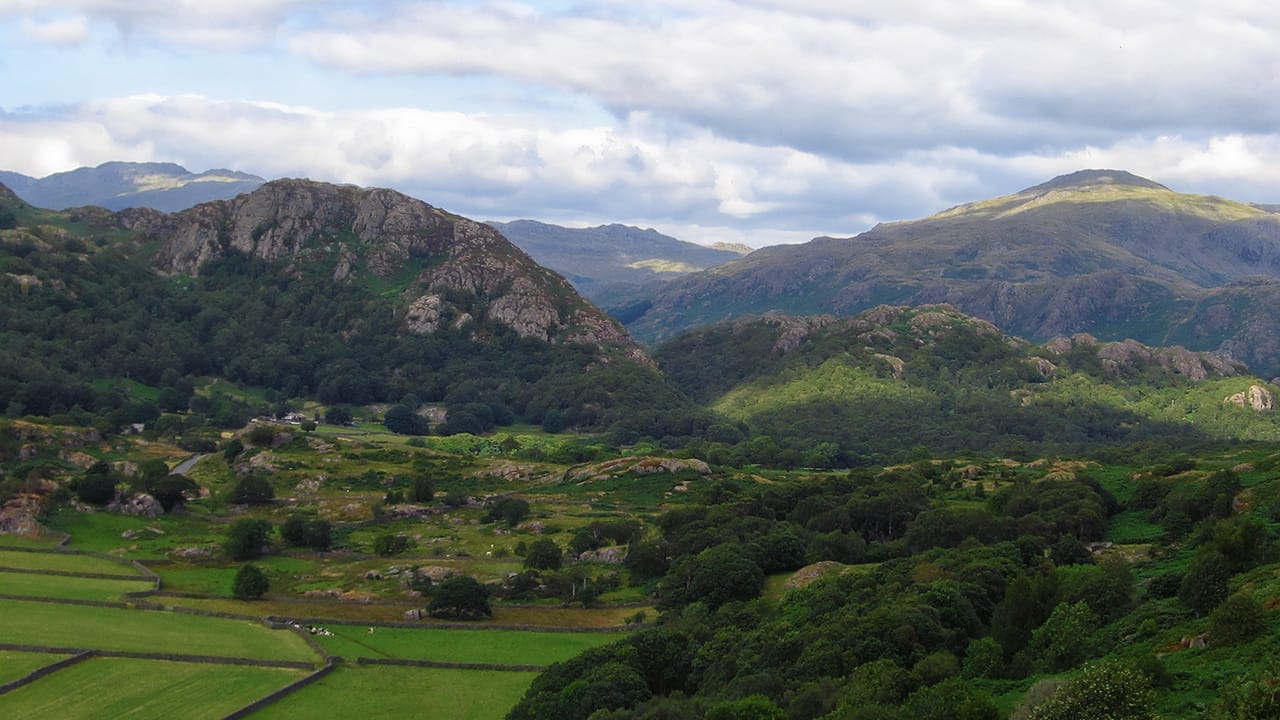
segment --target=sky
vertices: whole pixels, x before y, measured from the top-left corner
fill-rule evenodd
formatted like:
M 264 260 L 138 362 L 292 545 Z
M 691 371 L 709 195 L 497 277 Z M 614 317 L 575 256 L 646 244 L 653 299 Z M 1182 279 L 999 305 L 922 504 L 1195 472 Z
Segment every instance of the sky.
M 1007 194 L 1085 167 L 1129 170 L 1179 190 L 1280 204 L 1280 4 L 1264 0 L 684 0 L 342 2 L 287 0 L 0 0 L 0 168 L 38 177 L 113 160 L 175 162 L 197 172 L 213 168 L 393 188 L 468 217 L 487 220 L 526 218 L 576 226 L 617 222 L 648 227 L 694 242 L 742 242 L 755 246 L 855 234 L 880 222 L 921 217 L 961 203 Z

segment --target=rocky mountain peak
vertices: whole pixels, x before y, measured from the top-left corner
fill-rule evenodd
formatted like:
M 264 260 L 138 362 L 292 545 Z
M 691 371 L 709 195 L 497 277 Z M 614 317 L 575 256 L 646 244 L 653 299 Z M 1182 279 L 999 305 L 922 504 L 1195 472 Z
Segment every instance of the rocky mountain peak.
M 1108 185 L 1115 186 L 1128 186 L 1169 191 L 1166 186 L 1123 170 L 1093 169 L 1085 169 L 1056 177 L 1044 183 L 1023 190 L 1020 194 L 1036 194 L 1056 190 L 1065 190 Z
M 509 327 L 523 337 L 618 347 L 637 360 L 645 356 L 618 324 L 578 296 L 563 278 L 540 266 L 491 227 L 449 213 L 395 191 L 290 179 L 268 182 L 254 191 L 229 200 L 210 202 L 173 214 L 133 210 L 116 215 L 122 224 L 160 243 L 152 262 L 162 273 L 196 275 L 208 264 L 233 253 L 284 264 L 285 273 L 317 268 L 339 282 L 364 282 L 417 272 L 402 290 L 406 332 L 436 332 L 447 318 L 451 327 L 460 327 L 466 319 L 487 320 Z M 472 299 L 450 301 L 448 297 Z

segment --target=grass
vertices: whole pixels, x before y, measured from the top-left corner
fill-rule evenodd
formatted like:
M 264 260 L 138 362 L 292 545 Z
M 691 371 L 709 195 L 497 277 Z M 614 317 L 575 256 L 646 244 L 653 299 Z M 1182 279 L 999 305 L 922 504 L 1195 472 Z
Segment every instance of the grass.
M 0 650 L 0 683 L 5 683 L 17 680 L 40 668 L 54 663 L 66 658 L 68 656 L 56 654 Z
M 139 575 L 138 571 L 130 564 L 87 555 L 53 552 L 25 552 L 0 549 L 0 567 L 25 570 L 49 570 L 66 572 L 120 575 Z
M 1148 513 L 1144 511 L 1125 511 L 1114 516 L 1109 523 L 1106 539 L 1117 544 L 1145 543 L 1157 541 L 1163 538 L 1165 533 L 1161 526 L 1147 520 Z
M 294 661 L 316 661 L 315 654 L 300 637 L 286 631 L 274 631 L 253 622 L 155 611 L 79 606 L 17 600 L 0 600 L 0 636 L 8 643 L 62 647 L 143 652 L 172 653 Z
M 331 654 L 350 659 L 359 657 L 407 659 L 476 664 L 545 665 L 566 660 L 584 651 L 619 639 L 623 635 L 608 633 L 559 633 L 489 630 L 377 628 L 370 634 L 365 626 L 328 626 L 334 636 L 317 638 Z
M 120 601 L 124 593 L 150 590 L 153 586 L 151 582 L 146 580 L 123 580 L 42 575 L 29 573 L 0 572 L 0 592 L 11 595 L 79 600 L 108 601 L 116 602 Z
M 0 697 L 0 715 L 10 720 L 26 718 L 94 719 L 114 720 L 121 717 L 164 720 L 171 718 L 220 718 L 303 676 L 305 672 L 296 670 L 113 658 L 96 658 L 75 665 Z
M 47 523 L 50 528 L 73 535 L 72 547 L 142 560 L 164 558 L 176 547 L 202 545 L 222 540 L 223 527 L 193 514 L 172 514 L 150 519 L 104 512 L 84 513 L 64 509 L 53 514 Z M 131 539 L 121 538 L 125 531 L 137 531 L 139 536 Z M 159 529 L 162 534 L 155 533 L 147 528 Z
M 161 597 L 156 601 L 172 606 L 261 617 L 269 616 L 323 619 L 356 623 L 367 622 L 400 622 L 406 610 L 424 608 L 426 600 L 370 604 L 354 602 L 349 603 L 282 598 L 270 598 L 259 601 L 248 602 L 225 598 L 193 598 Z M 653 608 L 607 607 L 588 609 L 552 606 L 530 607 L 506 607 L 494 606 L 494 619 L 477 623 L 478 629 L 490 625 L 502 625 L 556 628 L 607 628 L 624 626 L 626 619 L 645 609 L 650 618 L 657 616 Z M 426 628 L 435 623 L 448 622 L 425 618 L 421 621 Z
M 518 701 L 535 677 L 534 673 L 423 668 L 339 666 L 334 672 L 316 683 L 273 704 L 254 714 L 255 719 L 322 717 L 332 720 L 403 717 L 429 717 L 433 720 L 494 720 L 502 717 Z

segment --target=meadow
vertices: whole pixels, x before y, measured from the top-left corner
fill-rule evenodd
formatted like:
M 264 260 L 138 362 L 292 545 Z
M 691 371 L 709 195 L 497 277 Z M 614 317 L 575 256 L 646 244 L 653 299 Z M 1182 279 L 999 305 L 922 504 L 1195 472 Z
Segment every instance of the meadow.
M 93 658 L 63 669 L 48 677 L 0 696 L 0 715 L 10 720 L 28 719 L 67 718 L 114 720 L 125 717 L 149 720 L 220 718 L 302 677 L 306 671 L 289 669 L 115 658 Z
M 23 678 L 30 673 L 40 668 L 62 660 L 69 656 L 58 654 L 0 650 L 0 683 L 6 683 Z
M 266 660 L 317 662 L 317 656 L 301 638 L 288 631 L 270 630 L 255 622 L 166 612 L 106 607 L 89 607 L 20 600 L 0 600 L 0 635 L 7 643 L 51 647 L 151 653 L 173 653 L 227 657 L 243 657 Z
M 26 570 L 48 570 L 61 572 L 129 576 L 140 576 L 139 572 L 130 564 L 90 555 L 52 551 L 48 552 L 28 552 L 0 549 L 0 568 Z M 5 537 L 5 544 L 9 543 L 10 538 Z
M 611 633 L 565 633 L 478 629 L 474 630 L 430 628 L 417 629 L 380 627 L 369 633 L 367 627 L 346 625 L 325 626 L 334 636 L 317 638 L 328 653 L 350 660 L 357 658 L 392 658 L 468 664 L 536 665 L 543 666 L 566 660 L 590 648 L 611 642 L 622 636 Z
M 521 696 L 537 673 L 381 666 L 339 666 L 334 672 L 311 686 L 292 694 L 254 714 L 254 720 L 262 719 L 323 717 L 334 720 L 409 717 L 428 717 L 434 720 L 495 720 L 504 716 Z
M 125 593 L 147 591 L 154 587 L 150 580 L 130 580 L 58 576 L 0 571 L 0 593 L 11 595 L 106 602 L 120 602 Z

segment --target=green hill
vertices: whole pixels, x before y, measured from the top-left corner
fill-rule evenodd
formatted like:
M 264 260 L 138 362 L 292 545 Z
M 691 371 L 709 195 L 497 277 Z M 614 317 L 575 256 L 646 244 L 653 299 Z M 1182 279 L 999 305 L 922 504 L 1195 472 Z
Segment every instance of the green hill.
M 1263 208 L 1214 197 L 1177 193 L 1151 181 L 1118 171 L 1081 171 L 1005 197 L 959 206 L 925 219 L 884 224 L 851 239 L 819 238 L 803 245 L 766 248 L 736 262 L 671 283 L 652 298 L 646 312 L 627 325 L 639 337 L 652 340 L 671 336 L 684 329 L 733 316 L 771 312 L 850 315 L 880 304 L 950 303 L 966 313 L 987 319 L 1008 332 L 1039 341 L 1083 331 L 1114 340 L 1130 337 L 1154 345 L 1179 343 L 1198 350 L 1215 350 L 1233 355 L 1268 377 L 1280 374 L 1276 319 L 1253 310 L 1274 295 L 1280 273 L 1280 216 Z
M 767 437 L 784 451 L 803 453 L 799 463 L 816 467 L 902 459 L 913 449 L 945 454 L 974 451 L 1020 455 L 1082 452 L 1131 444 L 1280 440 L 1280 419 L 1268 407 L 1278 388 L 1247 374 L 1243 366 L 1214 356 L 1175 348 L 1150 348 L 1135 342 L 1105 343 L 1084 334 L 1037 345 L 1006 335 L 989 322 L 966 316 L 949 306 L 881 307 L 850 318 L 769 316 L 728 321 L 687 333 L 661 346 L 654 355 L 668 380 L 733 423 L 740 423 L 758 443 Z M 1263 412 L 1245 401 L 1251 390 L 1262 399 Z

